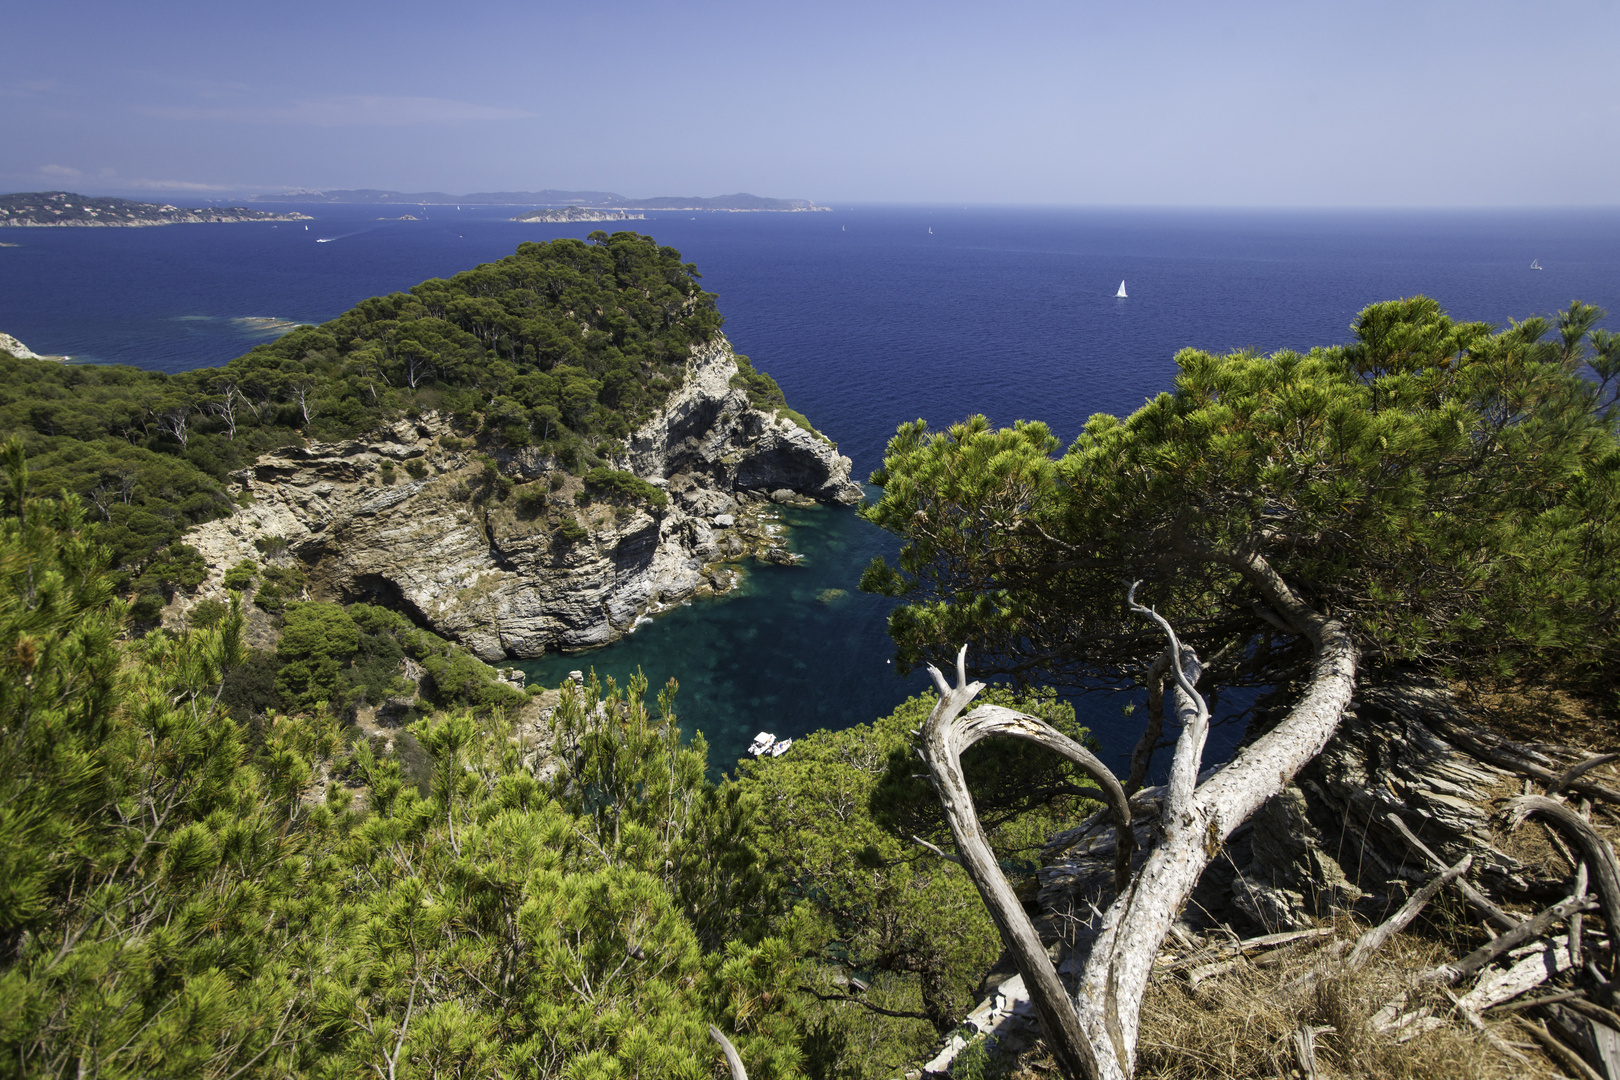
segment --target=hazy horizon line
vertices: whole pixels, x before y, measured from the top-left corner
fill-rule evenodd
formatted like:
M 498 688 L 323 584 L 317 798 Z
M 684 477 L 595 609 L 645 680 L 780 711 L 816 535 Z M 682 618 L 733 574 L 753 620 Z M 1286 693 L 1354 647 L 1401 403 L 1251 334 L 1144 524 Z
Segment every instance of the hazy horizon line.
M 867 208 L 1057 210 L 1244 212 L 1248 211 L 1293 212 L 1599 212 L 1620 210 L 1620 201 L 1605 203 L 1226 203 L 1167 202 L 1163 203 L 1093 202 L 857 198 L 826 201 L 808 196 L 761 196 L 774 199 L 803 199 L 828 210 Z M 218 185 L 205 197 L 199 189 L 204 185 L 149 186 L 94 185 L 39 187 L 0 193 L 0 197 L 56 191 L 96 198 L 123 198 L 149 202 L 156 197 L 172 204 L 176 198 L 198 205 L 216 205 L 251 199 L 277 203 L 276 195 L 331 191 L 380 191 L 395 194 L 413 194 L 392 188 L 374 187 L 289 188 L 284 190 Z M 740 190 L 712 196 L 690 195 L 619 196 L 631 200 L 681 197 L 716 198 L 753 193 Z M 542 190 L 618 193 L 608 189 L 554 187 Z M 300 203 L 296 204 L 343 206 L 379 205 L 371 202 Z M 507 203 L 479 203 L 483 206 L 537 206 L 532 200 Z M 455 198 L 501 190 L 494 188 L 458 196 L 448 192 L 423 192 Z M 396 205 L 421 205 L 420 201 L 403 200 Z

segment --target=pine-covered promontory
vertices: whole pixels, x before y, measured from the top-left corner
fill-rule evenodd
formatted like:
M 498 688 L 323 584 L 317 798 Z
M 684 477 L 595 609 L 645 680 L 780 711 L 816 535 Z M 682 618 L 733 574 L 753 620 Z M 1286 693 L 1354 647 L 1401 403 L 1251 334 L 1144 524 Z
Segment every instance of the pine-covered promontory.
M 0 426 L 22 438 L 38 489 L 79 494 L 100 520 L 100 537 L 138 594 L 136 619 L 150 621 L 176 593 L 201 583 L 195 557 L 181 540 L 189 528 L 236 513 L 252 497 L 244 471 L 266 454 L 305 455 L 307 447 L 329 446 L 352 463 L 357 450 L 340 446 L 403 423 L 407 432 L 388 454 L 367 454 L 364 486 L 408 488 L 430 475 L 470 466 L 468 500 L 508 503 L 564 539 L 584 536 L 570 499 L 657 501 L 664 496 L 616 477 L 634 466 L 626 440 L 687 383 L 694 356 L 709 358 L 703 409 L 682 421 L 747 427 L 715 433 L 715 452 L 745 439 L 762 465 L 742 481 L 769 490 L 815 482 L 823 443 L 805 418 L 789 409 L 776 383 L 726 347 L 713 295 L 700 289 L 697 271 L 674 250 L 634 233 L 592 233 L 589 243 L 570 239 L 523 244 L 508 258 L 365 302 L 321 326 L 303 326 L 222 366 L 179 373 L 13 359 L 0 374 Z M 664 431 L 675 442 L 706 430 Z M 482 477 L 473 458 L 489 461 L 490 477 Z M 444 429 L 445 439 L 414 434 Z

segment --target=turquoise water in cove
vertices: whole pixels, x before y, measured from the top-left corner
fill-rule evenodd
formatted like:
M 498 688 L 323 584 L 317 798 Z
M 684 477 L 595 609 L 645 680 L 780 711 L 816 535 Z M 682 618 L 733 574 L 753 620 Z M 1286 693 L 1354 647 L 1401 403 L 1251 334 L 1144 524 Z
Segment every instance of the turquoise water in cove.
M 696 600 L 661 615 L 620 642 L 582 654 L 549 656 L 519 664 L 535 680 L 554 686 L 573 670 L 594 671 L 625 686 L 639 668 L 649 679 L 649 704 L 668 676 L 679 680 L 676 704 L 684 729 L 700 728 L 711 745 L 711 763 L 727 770 L 759 730 L 790 738 L 818 728 L 836 729 L 871 720 L 929 685 L 924 674 L 903 680 L 895 676 L 884 631 L 889 602 L 860 592 L 852 579 L 872 556 L 894 547 L 888 536 L 862 522 L 850 508 L 815 507 L 781 512 L 802 561 L 792 567 L 747 562 L 743 586 L 721 597 Z
M 1344 342 L 1353 315 L 1369 302 L 1423 293 L 1436 297 L 1455 318 L 1493 322 L 1552 312 L 1578 298 L 1620 313 L 1620 211 L 1341 212 L 852 206 L 815 214 L 657 214 L 624 225 L 680 249 L 716 294 L 734 346 L 780 382 L 790 402 L 840 444 L 862 479 L 880 464 L 883 446 L 897 424 L 920 416 L 939 426 L 981 411 L 999 423 L 1043 418 L 1067 441 L 1095 411 L 1128 412 L 1169 384 L 1178 348 L 1274 350 Z M 362 299 L 508 255 L 521 241 L 585 235 L 599 226 L 512 223 L 515 207 L 297 206 L 315 222 L 123 229 L 2 229 L 0 254 L 0 327 L 38 352 L 172 371 L 222 363 L 276 332 L 258 319 L 325 321 Z M 872 719 L 929 686 L 925 675 L 896 676 L 885 631 L 886 601 L 857 593 L 861 568 L 896 545 L 846 508 L 784 511 L 804 563 L 795 567 L 752 566 L 738 593 L 673 610 L 619 643 L 588 654 L 542 658 L 524 666 L 548 684 L 591 666 L 622 681 L 639 666 L 655 687 L 676 676 L 682 725 L 705 732 L 715 765 L 725 769 L 759 729 L 787 737 Z M 1116 696 L 1078 702 L 1111 764 L 1122 767 L 1136 735 Z M 1211 761 L 1228 750 L 1239 733 L 1234 724 L 1211 735 Z M 410 212 L 418 221 L 377 220 Z

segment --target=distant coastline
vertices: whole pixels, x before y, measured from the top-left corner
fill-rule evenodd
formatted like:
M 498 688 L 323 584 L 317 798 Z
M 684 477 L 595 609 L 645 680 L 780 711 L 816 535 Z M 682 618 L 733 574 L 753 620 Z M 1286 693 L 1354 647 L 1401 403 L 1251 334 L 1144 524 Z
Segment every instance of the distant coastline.
M 89 197 L 69 192 L 31 192 L 0 195 L 0 227 L 137 227 L 176 224 L 305 221 L 314 220 L 308 215 L 297 213 L 281 213 L 238 207 L 216 208 L 184 208 L 166 204 L 143 203 L 119 198 Z
M 618 210 L 589 209 L 578 206 L 571 206 L 566 208 L 556 209 L 535 210 L 514 217 L 509 220 L 523 222 L 556 223 L 577 223 L 640 220 L 645 220 L 645 214 Z
M 571 207 L 598 210 L 643 211 L 808 212 L 823 212 L 831 209 L 804 199 L 768 198 L 745 193 L 712 197 L 684 196 L 663 196 L 641 199 L 631 199 L 613 192 L 546 189 L 526 192 L 482 192 L 459 196 L 440 192 L 406 193 L 379 189 L 299 190 L 250 196 L 248 202 L 381 204 L 530 206 L 565 209 Z

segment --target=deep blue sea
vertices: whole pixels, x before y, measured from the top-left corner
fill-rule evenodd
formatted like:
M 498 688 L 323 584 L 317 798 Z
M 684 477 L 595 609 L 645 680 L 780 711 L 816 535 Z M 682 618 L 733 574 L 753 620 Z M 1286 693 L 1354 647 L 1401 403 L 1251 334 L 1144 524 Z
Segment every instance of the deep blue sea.
M 835 439 L 863 477 L 880 463 L 883 445 L 898 423 L 921 416 L 938 426 L 981 411 L 997 422 L 1042 418 L 1066 441 L 1094 411 L 1128 412 L 1169 384 L 1178 348 L 1273 350 L 1343 342 L 1354 314 L 1367 303 L 1425 292 L 1457 317 L 1493 322 L 1553 312 L 1578 298 L 1620 313 L 1620 211 L 1502 212 L 1279 212 L 855 206 L 817 214 L 656 214 L 625 225 L 680 249 L 718 297 L 732 343 L 780 382 L 790 401 Z M 0 326 L 38 352 L 173 371 L 222 363 L 267 337 L 248 318 L 325 321 L 360 300 L 508 255 L 520 241 L 584 235 L 598 227 L 513 223 L 503 207 L 297 206 L 318 220 L 304 224 L 186 225 L 139 229 L 13 229 L 1 235 Z M 571 668 L 594 668 L 622 680 L 639 666 L 655 685 L 677 676 L 683 725 L 703 730 L 723 768 L 761 728 L 785 737 L 872 719 L 928 685 L 925 676 L 896 677 L 883 628 L 887 604 L 856 589 L 860 568 L 895 544 L 847 510 L 788 511 L 803 566 L 753 568 L 739 594 L 682 608 L 605 650 L 526 663 L 533 676 L 553 683 Z M 1083 701 L 1080 708 L 1117 764 L 1135 738 L 1115 696 Z M 1218 756 L 1237 734 L 1229 727 L 1210 746 Z M 1122 278 L 1130 298 L 1114 297 Z

